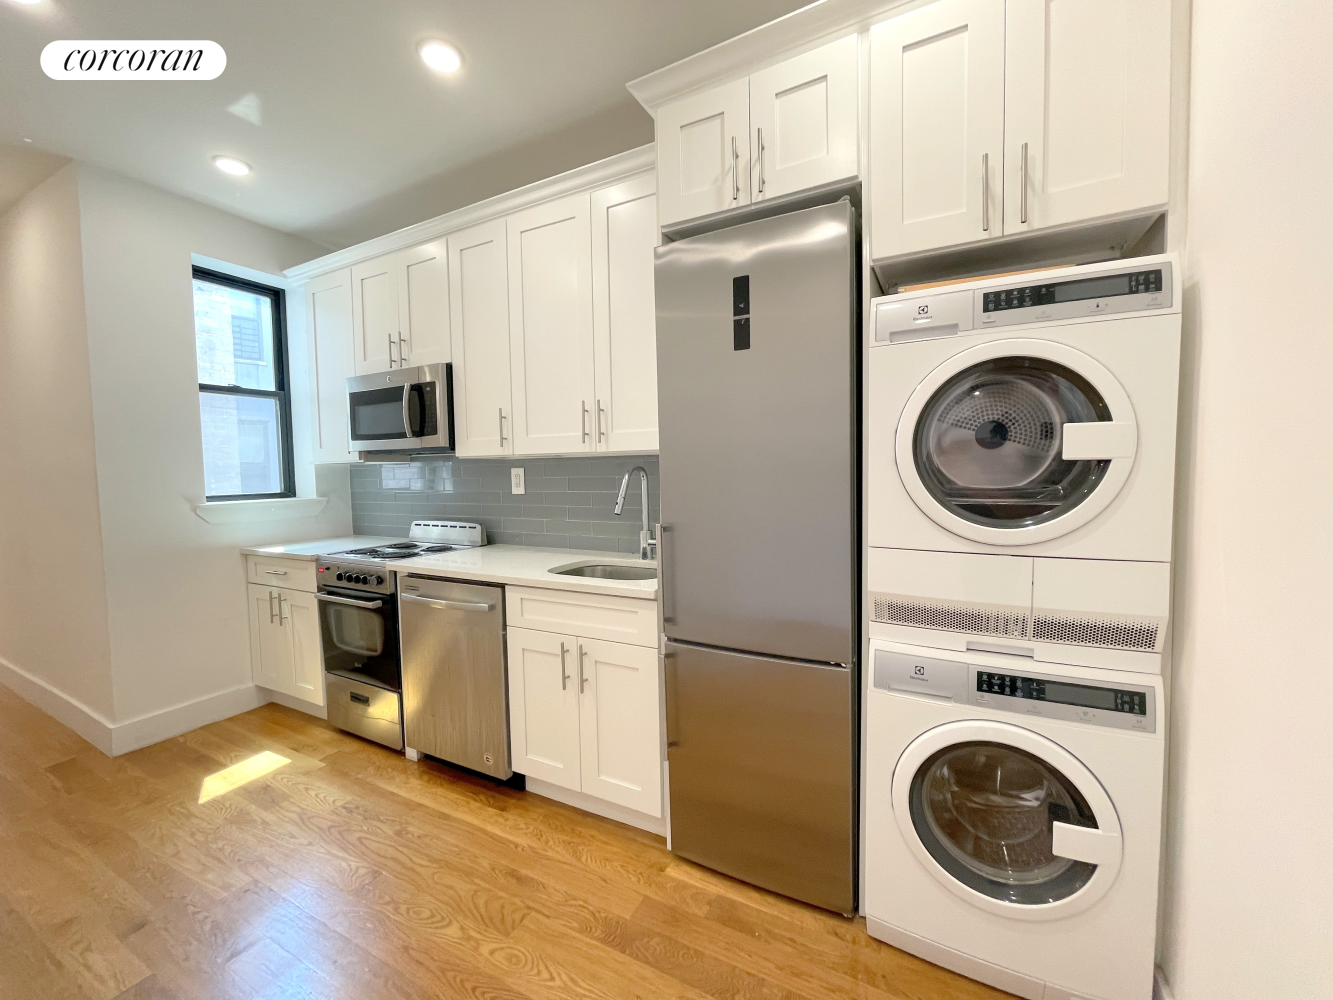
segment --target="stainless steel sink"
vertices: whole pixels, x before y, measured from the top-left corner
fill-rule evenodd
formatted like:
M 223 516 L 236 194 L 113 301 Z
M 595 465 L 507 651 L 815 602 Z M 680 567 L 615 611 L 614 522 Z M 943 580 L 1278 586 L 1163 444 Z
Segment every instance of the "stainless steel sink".
M 599 579 L 633 581 L 651 580 L 657 578 L 657 569 L 655 565 L 633 565 L 609 563 L 580 563 L 549 570 L 554 574 Z

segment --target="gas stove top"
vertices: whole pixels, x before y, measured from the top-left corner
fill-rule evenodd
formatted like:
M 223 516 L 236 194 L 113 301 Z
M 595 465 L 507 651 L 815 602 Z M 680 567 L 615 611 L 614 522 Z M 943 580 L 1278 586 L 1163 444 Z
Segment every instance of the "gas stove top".
M 373 591 L 377 593 L 392 593 L 393 579 L 388 566 L 398 561 L 423 555 L 444 553 L 481 546 L 487 543 L 485 527 L 472 522 L 416 521 L 411 527 L 408 540 L 347 550 L 317 558 L 316 563 L 318 584 L 321 589 L 330 588 Z

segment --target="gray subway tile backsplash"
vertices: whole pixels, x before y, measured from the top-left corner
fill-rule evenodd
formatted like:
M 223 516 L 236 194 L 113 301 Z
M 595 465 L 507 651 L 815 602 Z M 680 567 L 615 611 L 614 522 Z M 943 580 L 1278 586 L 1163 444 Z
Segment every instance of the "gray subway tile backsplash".
M 465 459 L 446 457 L 423 457 L 399 463 L 366 463 L 350 467 L 353 526 L 355 533 L 406 537 L 412 520 L 437 518 L 476 521 L 485 525 L 491 543 L 582 549 L 637 555 L 640 525 L 640 488 L 637 477 L 628 492 L 622 516 L 613 516 L 614 505 L 623 474 L 638 464 L 648 471 L 650 524 L 659 521 L 657 456 L 596 457 L 526 459 Z M 525 494 L 510 494 L 510 468 L 524 468 Z

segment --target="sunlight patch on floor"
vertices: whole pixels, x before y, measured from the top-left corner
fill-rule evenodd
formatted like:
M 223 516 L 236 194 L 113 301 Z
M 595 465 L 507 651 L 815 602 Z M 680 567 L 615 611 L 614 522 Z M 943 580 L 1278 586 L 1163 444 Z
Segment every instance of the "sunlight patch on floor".
M 201 804 L 211 800 L 274 771 L 290 762 L 289 759 L 270 751 L 264 751 L 245 760 L 206 777 L 202 783 L 199 800 Z

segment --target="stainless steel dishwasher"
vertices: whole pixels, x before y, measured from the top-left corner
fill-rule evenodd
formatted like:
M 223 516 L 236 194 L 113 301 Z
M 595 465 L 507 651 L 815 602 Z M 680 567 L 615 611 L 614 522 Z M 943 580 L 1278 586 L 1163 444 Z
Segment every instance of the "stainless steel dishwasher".
M 407 755 L 413 760 L 422 753 L 501 779 L 511 779 L 505 650 L 504 595 L 502 587 L 399 574 L 404 732 Z

